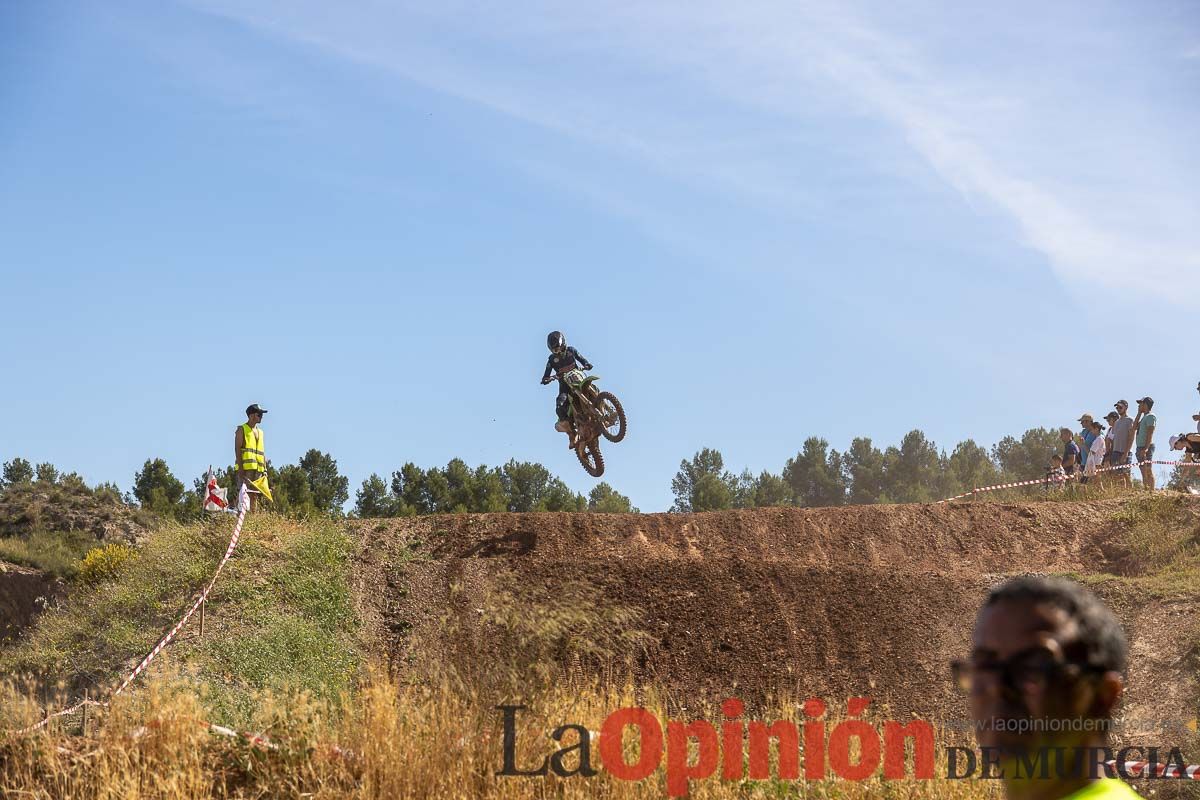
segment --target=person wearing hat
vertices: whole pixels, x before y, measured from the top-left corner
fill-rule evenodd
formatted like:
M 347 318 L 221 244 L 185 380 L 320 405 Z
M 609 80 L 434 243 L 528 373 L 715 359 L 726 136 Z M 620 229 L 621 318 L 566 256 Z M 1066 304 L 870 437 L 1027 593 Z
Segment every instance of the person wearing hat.
M 1179 450 L 1184 451 L 1186 460 L 1190 462 L 1195 462 L 1200 461 L 1200 433 L 1183 433 L 1169 437 L 1169 447 L 1173 450 Z
M 1126 400 L 1122 399 L 1113 405 L 1116 410 L 1115 419 L 1114 414 L 1110 411 L 1111 453 L 1109 460 L 1112 465 L 1119 467 L 1118 477 L 1126 488 L 1132 488 L 1130 473 L 1128 466 L 1132 454 L 1135 437 L 1134 421 L 1127 413 L 1129 405 Z
M 235 464 L 237 465 L 238 489 L 244 484 L 257 480 L 267 473 L 267 461 L 265 454 L 263 432 L 260 426 L 264 414 L 268 412 L 257 404 L 252 404 L 246 408 L 247 422 L 237 428 L 235 434 Z M 250 512 L 256 511 L 258 492 L 249 491 Z
M 1138 413 L 1134 421 L 1136 432 L 1135 447 L 1144 486 L 1151 491 L 1155 488 L 1155 481 L 1152 462 L 1154 454 L 1153 436 L 1156 425 L 1156 415 L 1152 413 L 1153 399 L 1147 396 L 1138 400 Z
M 1183 451 L 1183 455 L 1179 462 L 1192 464 L 1200 463 L 1200 433 L 1183 433 L 1169 437 L 1169 449 Z M 1182 487 L 1195 494 L 1198 469 L 1178 470 L 1183 473 L 1182 478 Z

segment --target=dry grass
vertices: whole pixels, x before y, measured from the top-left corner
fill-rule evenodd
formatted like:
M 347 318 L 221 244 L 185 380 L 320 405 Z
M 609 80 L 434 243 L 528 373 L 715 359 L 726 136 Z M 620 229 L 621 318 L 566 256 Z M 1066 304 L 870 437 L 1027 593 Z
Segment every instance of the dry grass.
M 639 782 L 618 781 L 604 767 L 596 741 L 589 748 L 594 777 L 513 777 L 497 775 L 503 764 L 501 703 L 527 705 L 517 718 L 517 764 L 525 768 L 578 741 L 572 731 L 557 743 L 549 733 L 568 723 L 596 732 L 612 710 L 640 705 L 658 719 L 720 721 L 719 709 L 686 707 L 645 681 L 636 687 L 626 677 L 634 665 L 625 656 L 651 646 L 631 609 L 585 602 L 597 594 L 587 585 L 567 586 L 553 596 L 516 580 L 499 582 L 481 614 L 448 616 L 445 623 L 461 625 L 446 651 L 409 653 L 418 660 L 398 678 L 358 667 L 347 590 L 349 541 L 331 524 L 299 523 L 263 515 L 247 526 L 247 539 L 214 597 L 210 640 L 183 640 L 146 684 L 94 717 L 85 737 L 77 715 L 31 736 L 0 740 L 0 797 L 61 798 L 461 798 L 666 798 L 665 767 Z M 77 596 L 73 612 L 52 615 L 8 660 L 45 675 L 64 665 L 78 673 L 112 672 L 154 638 L 188 590 L 203 580 L 223 547 L 224 529 L 217 527 L 169 526 L 112 582 Z M 715 776 L 692 783 L 691 798 L 777 798 L 982 800 L 1001 797 L 998 781 L 926 780 L 725 781 Z M 1157 526 L 1180 531 L 1179 510 L 1147 497 L 1131 504 L 1118 521 L 1131 537 L 1188 564 L 1191 545 L 1162 537 Z M 0 729 L 36 721 L 45 691 L 0 686 Z M 96 637 L 126 625 L 121 616 L 137 615 L 135 629 L 105 661 L 95 661 Z M 782 697 L 747 715 L 755 719 L 804 721 L 795 699 Z M 208 732 L 207 720 L 266 736 L 276 747 L 268 749 Z M 945 775 L 944 746 L 965 741 L 939 733 L 937 774 Z M 568 770 L 580 763 L 575 752 L 564 760 Z M 584 675 L 605 676 L 605 682 L 586 682 Z M 877 729 L 886 710 L 870 718 Z
M 306 691 L 334 699 L 351 686 L 358 669 L 357 628 L 348 582 L 351 542 L 332 520 L 296 521 L 264 513 L 248 518 L 240 545 L 210 599 L 205 639 L 198 638 L 197 619 L 179 636 L 169 651 L 207 691 L 205 702 L 219 724 L 246 724 L 253 710 L 252 691 L 270 689 L 278 694 Z M 115 678 L 123 677 L 181 615 L 211 575 L 227 545 L 233 520 L 222 516 L 202 524 L 165 523 L 111 578 L 91 585 L 77 583 L 68 600 L 41 616 L 36 627 L 12 646 L 0 650 L 0 675 L 20 676 L 43 686 L 61 680 L 76 699 L 87 688 L 95 696 L 112 689 Z M 0 704 L 0 730 L 8 727 L 10 710 Z
M 247 798 L 272 797 L 355 798 L 471 798 L 582 797 L 659 798 L 667 796 L 664 766 L 642 782 L 619 781 L 606 771 L 594 740 L 590 752 L 595 777 L 508 777 L 495 774 L 502 769 L 502 718 L 495 698 L 458 691 L 446 684 L 395 684 L 374 672 L 339 714 L 331 704 L 303 696 L 284 699 L 268 694 L 259 695 L 253 731 L 267 735 L 278 749 L 258 749 L 244 741 L 213 735 L 205 731 L 203 706 L 196 692 L 174 679 L 160 676 L 142 693 L 113 705 L 85 737 L 72 735 L 60 727 L 0 745 L 0 795 L 63 800 L 102 798 Z M 516 765 L 527 770 L 558 750 L 579 742 L 572 731 L 559 744 L 548 735 L 561 724 L 579 724 L 595 732 L 608 714 L 620 707 L 640 705 L 664 721 L 668 714 L 651 692 L 560 684 L 527 700 L 528 709 L 517 716 Z M 925 780 L 726 781 L 715 776 L 692 783 L 692 798 L 929 798 L 933 800 L 980 800 L 999 797 L 996 782 Z M 798 707 L 786 703 L 760 718 L 802 720 Z M 714 709 L 687 718 L 721 719 Z M 577 752 L 563 762 L 569 771 L 579 764 Z

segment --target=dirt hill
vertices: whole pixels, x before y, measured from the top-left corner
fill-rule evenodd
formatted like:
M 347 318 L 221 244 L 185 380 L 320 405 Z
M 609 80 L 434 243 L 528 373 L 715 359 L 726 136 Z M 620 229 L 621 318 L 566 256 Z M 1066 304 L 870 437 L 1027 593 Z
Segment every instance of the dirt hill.
M 15 638 L 29 625 L 46 604 L 63 594 L 63 585 L 61 581 L 44 572 L 0 561 L 0 644 Z
M 1162 731 L 1161 720 L 1196 718 L 1200 587 L 1145 584 L 1132 576 L 1142 569 L 1127 532 L 1137 519 L 1117 500 L 1086 503 L 855 506 L 823 509 L 767 509 L 684 515 L 524 514 L 464 515 L 353 522 L 360 544 L 357 584 L 360 605 L 378 648 L 399 664 L 418 646 L 448 659 L 461 658 L 463 637 L 486 639 L 494 630 L 481 622 L 498 586 L 512 587 L 532 605 L 582 595 L 597 607 L 636 608 L 650 644 L 636 669 L 680 698 L 739 696 L 752 701 L 777 691 L 841 702 L 850 695 L 868 695 L 888 704 L 895 715 L 913 713 L 937 719 L 964 719 L 967 709 L 949 686 L 947 661 L 965 654 L 975 613 L 988 588 L 1012 573 L 1067 573 L 1082 576 L 1117 610 L 1130 636 L 1133 661 L 1126 704 L 1127 730 Z M 1172 500 L 1172 524 L 1194 536 L 1200 502 Z

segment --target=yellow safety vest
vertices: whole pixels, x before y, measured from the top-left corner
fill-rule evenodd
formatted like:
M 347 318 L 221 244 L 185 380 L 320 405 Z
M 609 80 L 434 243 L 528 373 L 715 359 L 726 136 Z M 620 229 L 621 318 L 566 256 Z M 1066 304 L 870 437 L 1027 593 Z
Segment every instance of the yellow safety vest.
M 253 470 L 266 472 L 267 463 L 263 446 L 263 432 L 261 428 L 252 428 L 247 424 L 243 424 L 242 428 L 244 437 L 240 468 L 246 471 Z

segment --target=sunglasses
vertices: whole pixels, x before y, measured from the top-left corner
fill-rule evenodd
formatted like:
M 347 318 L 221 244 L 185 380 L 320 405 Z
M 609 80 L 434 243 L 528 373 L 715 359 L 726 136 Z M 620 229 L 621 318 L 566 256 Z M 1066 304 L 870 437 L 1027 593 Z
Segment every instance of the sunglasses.
M 1035 694 L 1045 690 L 1052 682 L 1066 678 L 1077 678 L 1083 674 L 1101 674 L 1107 670 L 1095 666 L 1064 661 L 1048 648 L 1036 646 L 1017 653 L 1007 659 L 984 661 L 956 660 L 950 663 L 954 686 L 961 692 L 970 694 L 975 688 L 998 678 L 1001 685 L 1018 694 Z

